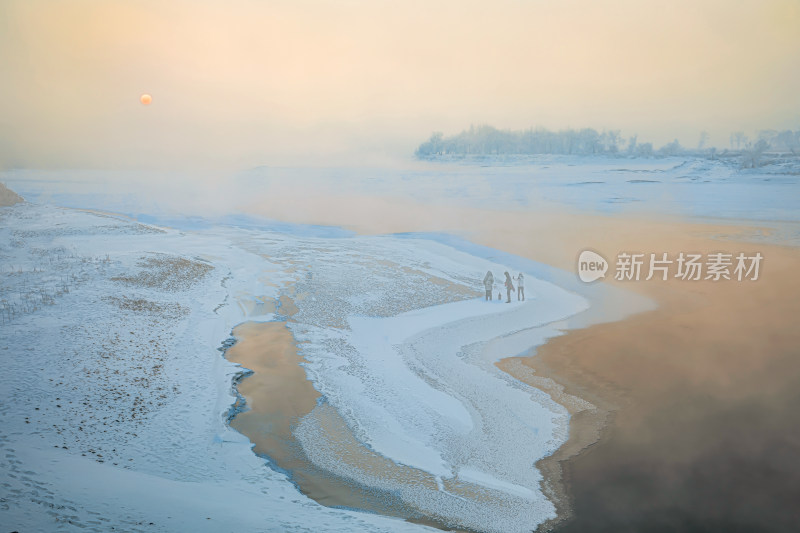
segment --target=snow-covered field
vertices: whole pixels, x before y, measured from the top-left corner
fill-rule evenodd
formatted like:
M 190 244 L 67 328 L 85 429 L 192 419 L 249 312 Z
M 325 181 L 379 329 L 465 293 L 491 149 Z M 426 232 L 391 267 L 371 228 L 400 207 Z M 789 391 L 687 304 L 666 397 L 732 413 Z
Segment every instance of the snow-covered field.
M 425 526 L 356 511 L 323 507 L 300 494 L 290 480 L 252 452 L 249 440 L 227 426 L 236 398 L 233 384 L 244 370 L 224 359 L 220 349 L 234 326 L 246 320 L 285 319 L 280 310 L 266 315 L 260 303 L 290 297 L 297 308 L 290 323 L 311 380 L 324 397 L 319 409 L 335 409 L 365 449 L 437 479 L 433 489 L 345 467 L 320 436 L 318 412 L 305 416 L 296 433 L 305 451 L 321 468 L 365 486 L 397 492 L 400 499 L 447 523 L 488 531 L 527 531 L 554 515 L 554 506 L 543 496 L 535 463 L 566 440 L 569 414 L 545 394 L 499 372 L 492 363 L 542 342 L 590 304 L 584 297 L 527 274 L 527 303 L 483 303 L 481 279 L 488 268 L 499 278 L 508 267 L 435 241 L 410 237 L 315 236 L 214 225 L 192 232 L 145 225 L 120 217 L 43 205 L 22 204 L 0 209 L 0 399 L 0 521 L 8 531 L 94 530 L 101 531 L 421 531 Z

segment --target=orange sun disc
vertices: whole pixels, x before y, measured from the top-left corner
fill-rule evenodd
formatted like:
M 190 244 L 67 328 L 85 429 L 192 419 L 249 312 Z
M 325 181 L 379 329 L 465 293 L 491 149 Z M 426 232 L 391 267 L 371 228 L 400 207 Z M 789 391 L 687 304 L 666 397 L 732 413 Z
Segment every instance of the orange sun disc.
M 142 94 L 140 98 L 141 103 L 145 105 L 149 105 L 152 101 L 152 98 L 150 94 Z

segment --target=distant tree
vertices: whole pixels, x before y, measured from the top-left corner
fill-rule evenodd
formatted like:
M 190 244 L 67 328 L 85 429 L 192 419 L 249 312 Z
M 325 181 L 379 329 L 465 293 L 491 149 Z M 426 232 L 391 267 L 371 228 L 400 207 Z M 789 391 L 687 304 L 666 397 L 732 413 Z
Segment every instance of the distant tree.
M 772 145 L 777 137 L 779 133 L 775 130 L 761 130 L 757 132 L 757 140 L 763 140 L 769 144 Z
M 738 131 L 732 133 L 730 138 L 731 142 L 731 148 L 734 148 L 738 150 L 742 148 L 740 147 L 747 142 L 747 138 L 744 132 Z
M 443 133 L 439 132 L 434 132 L 431 136 L 429 140 L 421 144 L 416 151 L 416 157 L 425 158 L 440 154 L 442 153 L 443 143 Z
M 761 157 L 770 147 L 769 143 L 763 138 L 754 143 L 748 143 L 743 152 L 742 159 L 742 164 L 744 168 L 756 168 L 761 166 Z
M 611 130 L 605 131 L 601 134 L 601 142 L 603 146 L 603 151 L 608 153 L 615 154 L 619 151 L 619 145 L 621 141 L 620 130 Z
M 797 156 L 800 150 L 800 131 L 795 132 L 791 130 L 787 130 L 777 133 L 771 143 L 773 148 L 780 150 L 788 151 Z
M 639 143 L 636 147 L 636 155 L 640 157 L 652 157 L 654 153 L 652 143 Z
M 627 146 L 627 153 L 630 155 L 634 155 L 637 147 L 637 143 L 638 135 L 634 135 L 629 138 Z
M 704 147 L 706 142 L 708 141 L 709 135 L 707 131 L 701 131 L 699 140 L 698 145 L 698 150 L 703 150 Z
M 597 154 L 602 152 L 601 136 L 596 130 L 589 128 L 584 128 L 578 134 L 578 153 L 583 154 Z
M 672 142 L 665 145 L 659 149 L 659 153 L 666 156 L 674 156 L 680 154 L 683 150 L 678 140 L 674 139 Z

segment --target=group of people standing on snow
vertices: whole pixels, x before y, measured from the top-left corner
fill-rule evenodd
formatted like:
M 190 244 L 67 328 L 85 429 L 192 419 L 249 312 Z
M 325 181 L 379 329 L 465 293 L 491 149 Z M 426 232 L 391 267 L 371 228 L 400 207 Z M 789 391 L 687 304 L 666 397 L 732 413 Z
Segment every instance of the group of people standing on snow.
M 504 283 L 507 293 L 507 299 L 506 303 L 511 303 L 511 297 L 510 297 L 512 290 L 517 292 L 518 301 L 525 301 L 524 288 L 524 277 L 522 273 L 519 273 L 517 277 L 513 278 L 506 270 Z M 494 285 L 494 276 L 491 271 L 487 271 L 483 281 L 486 292 L 486 301 L 490 301 L 493 300 Z M 502 293 L 498 291 L 498 300 L 502 300 Z M 514 279 L 517 283 L 516 289 L 514 285 Z

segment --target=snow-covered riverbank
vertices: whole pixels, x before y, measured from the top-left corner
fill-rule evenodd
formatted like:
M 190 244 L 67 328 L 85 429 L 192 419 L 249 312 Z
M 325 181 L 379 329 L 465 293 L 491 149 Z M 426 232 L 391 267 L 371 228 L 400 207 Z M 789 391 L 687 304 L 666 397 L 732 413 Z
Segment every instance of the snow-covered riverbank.
M 432 241 L 389 237 L 311 237 L 218 226 L 193 233 L 139 224 L 119 217 L 24 203 L 0 210 L 0 303 L 3 315 L 0 339 L 0 472 L 0 517 L 3 524 L 19 531 L 68 529 L 174 531 L 407 531 L 425 528 L 396 519 L 321 506 L 301 495 L 290 481 L 254 454 L 247 438 L 227 427 L 228 414 L 236 399 L 231 383 L 243 369 L 221 358 L 219 350 L 234 326 L 246 320 L 270 320 L 287 311 L 264 304 L 291 297 L 294 307 L 291 329 L 302 347 L 310 378 L 365 448 L 438 478 L 440 495 L 407 494 L 409 502 L 427 500 L 422 510 L 450 522 L 487 530 L 531 528 L 553 515 L 553 508 L 541 493 L 535 463 L 566 440 L 569 415 L 545 395 L 500 373 L 478 355 L 488 340 L 565 319 L 588 306 L 584 298 L 529 276 L 527 304 L 491 304 L 476 300 L 486 269 L 499 275 L 505 267 Z M 490 498 L 537 503 L 521 514 L 511 504 L 464 509 L 463 496 L 447 495 L 446 483 L 457 483 Z M 322 443 L 307 438 L 302 442 L 323 469 L 336 470 Z M 373 481 L 351 471 L 339 474 L 369 486 Z M 304 421 L 303 436 L 313 435 L 315 417 Z M 529 337 L 541 340 L 558 332 L 553 327 Z
M 420 526 L 378 516 L 325 508 L 306 498 L 251 452 L 249 441 L 226 425 L 227 413 L 234 399 L 230 381 L 240 369 L 224 360 L 216 349 L 246 314 L 234 299 L 252 290 L 271 267 L 265 259 L 238 249 L 222 238 L 185 234 L 77 211 L 27 204 L 1 210 L 2 298 L 10 308 L 0 329 L 0 398 L 0 520 L 6 529 L 24 531 L 86 530 L 103 531 L 220 531 L 419 530 Z

